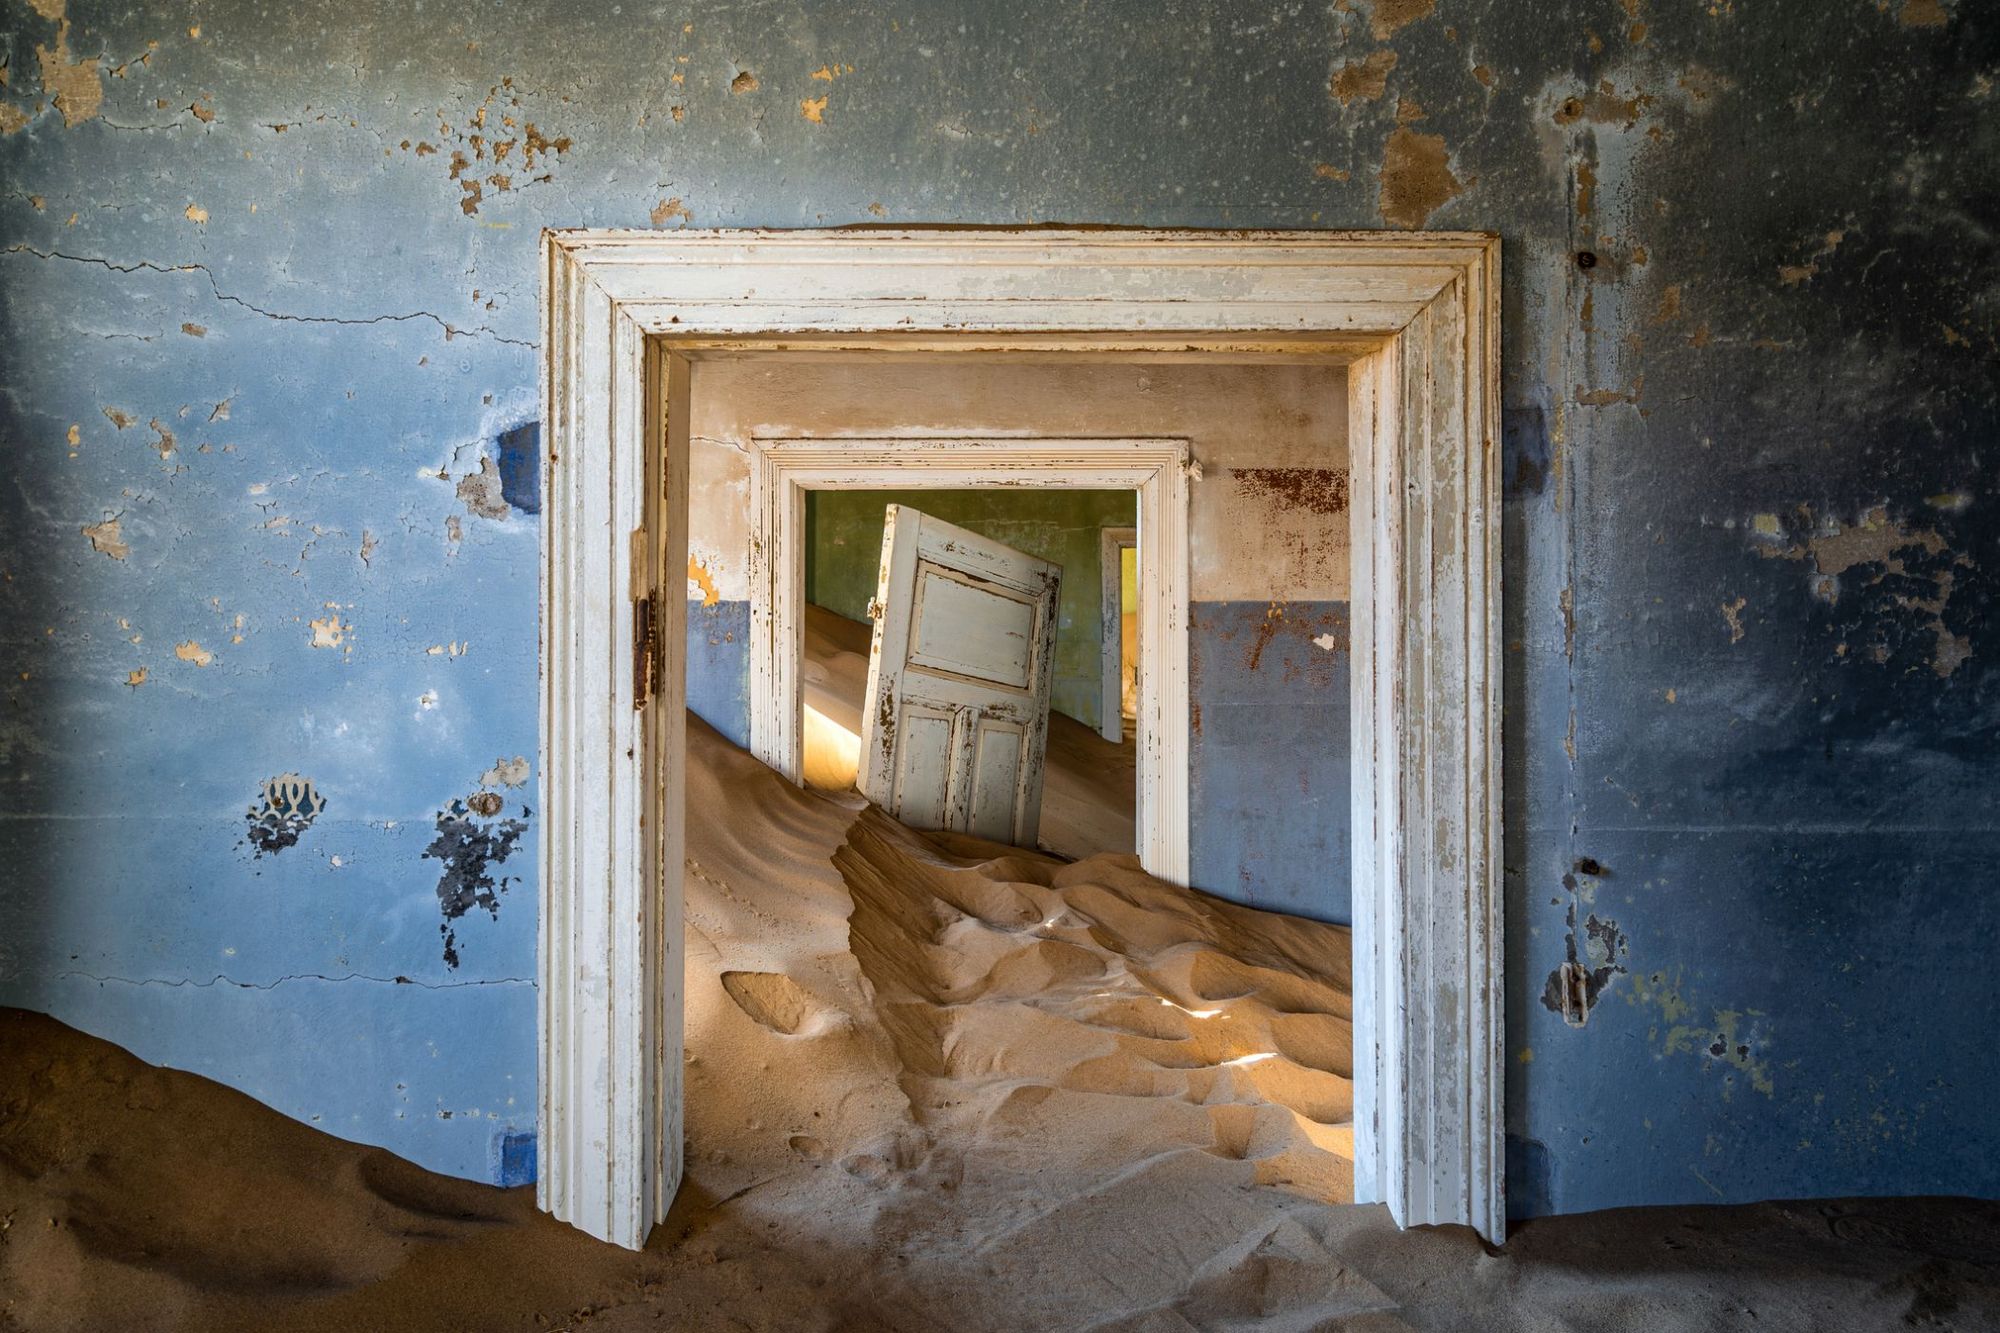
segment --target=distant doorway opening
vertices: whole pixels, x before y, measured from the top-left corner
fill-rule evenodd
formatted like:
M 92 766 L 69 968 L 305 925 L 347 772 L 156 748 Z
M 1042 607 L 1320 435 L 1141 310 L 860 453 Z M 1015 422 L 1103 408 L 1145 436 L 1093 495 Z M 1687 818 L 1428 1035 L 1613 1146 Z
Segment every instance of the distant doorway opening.
M 1141 565 L 1138 556 L 1136 528 L 1104 528 L 1102 534 L 1099 561 L 1101 580 L 1100 605 L 1102 618 L 1100 631 L 1102 688 L 1098 729 L 1103 739 L 1116 743 L 1130 738 L 1135 732 L 1140 683 L 1138 641 Z
M 1054 439 L 1053 437 L 900 435 L 757 438 L 752 462 L 750 604 L 751 655 L 750 750 L 764 763 L 797 781 L 808 780 L 805 738 L 809 724 L 804 668 L 808 657 L 808 499 L 815 494 L 847 491 L 917 493 L 1050 489 L 1135 492 L 1138 521 L 1131 526 L 1136 561 L 1158 576 L 1145 580 L 1135 626 L 1140 664 L 1132 756 L 1134 807 L 1132 850 L 1151 874 L 1178 884 L 1189 883 L 1189 650 L 1186 629 L 1188 551 L 1188 444 L 1173 438 Z
M 1075 861 L 1101 853 L 1136 852 L 1136 657 L 1141 606 L 1122 590 L 1137 577 L 1137 494 L 1128 490 L 988 487 L 974 490 L 808 491 L 806 498 L 804 645 L 802 655 L 802 776 L 806 785 L 833 792 L 859 788 L 870 710 L 864 705 L 875 670 L 875 630 L 910 619 L 910 609 L 884 604 L 885 514 L 913 511 L 1057 568 L 1060 575 L 1049 662 L 1036 692 L 1049 700 L 1045 727 L 1033 749 L 1032 795 L 1039 823 L 1033 842 L 1003 838 Z M 1102 686 L 1107 661 L 1115 683 L 1123 654 L 1133 688 L 1120 695 Z M 906 814 L 905 822 L 920 828 L 956 827 L 951 821 L 927 822 Z M 893 792 L 884 807 L 911 793 Z

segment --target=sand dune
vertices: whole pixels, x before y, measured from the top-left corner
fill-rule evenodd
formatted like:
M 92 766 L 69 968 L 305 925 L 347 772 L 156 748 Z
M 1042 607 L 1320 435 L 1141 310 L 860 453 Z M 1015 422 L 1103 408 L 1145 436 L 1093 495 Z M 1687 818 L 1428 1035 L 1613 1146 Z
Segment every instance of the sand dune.
M 1462 1228 L 1397 1234 L 1380 1208 L 1347 1206 L 1352 1089 L 1345 931 L 1221 903 L 1150 879 L 1125 855 L 1075 861 L 905 830 L 857 801 L 795 788 L 691 720 L 688 773 L 691 811 L 729 809 L 729 819 L 689 821 L 687 1179 L 671 1215 L 641 1255 L 605 1247 L 534 1212 L 531 1189 L 504 1191 L 433 1176 L 380 1151 L 343 1143 L 195 1076 L 156 1069 L 44 1017 L 0 1012 L 0 1329 L 466 1329 L 1183 1330 L 1616 1329 L 1994 1327 L 2000 1303 L 2000 1204 L 1887 1201 L 1639 1211 L 1533 1223 L 1497 1255 Z

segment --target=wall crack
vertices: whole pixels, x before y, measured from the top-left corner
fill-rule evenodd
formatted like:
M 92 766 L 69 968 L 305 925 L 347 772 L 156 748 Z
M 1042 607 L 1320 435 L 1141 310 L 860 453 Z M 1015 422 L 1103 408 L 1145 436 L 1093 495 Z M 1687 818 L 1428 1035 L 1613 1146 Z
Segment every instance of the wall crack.
M 23 254 L 38 258 L 99 266 L 118 273 L 152 272 L 170 275 L 189 272 L 200 272 L 207 280 L 216 299 L 245 309 L 265 318 L 278 321 L 349 326 L 360 326 L 397 322 L 430 321 L 444 331 L 447 337 L 484 337 L 503 344 L 532 349 L 539 347 L 538 341 L 514 338 L 499 334 L 486 325 L 465 328 L 455 325 L 428 311 L 384 314 L 370 317 L 348 317 L 295 314 L 264 309 L 245 299 L 223 291 L 210 267 L 203 264 L 164 265 L 144 260 L 123 264 L 99 257 L 40 250 L 23 243 L 8 247 L 7 254 Z

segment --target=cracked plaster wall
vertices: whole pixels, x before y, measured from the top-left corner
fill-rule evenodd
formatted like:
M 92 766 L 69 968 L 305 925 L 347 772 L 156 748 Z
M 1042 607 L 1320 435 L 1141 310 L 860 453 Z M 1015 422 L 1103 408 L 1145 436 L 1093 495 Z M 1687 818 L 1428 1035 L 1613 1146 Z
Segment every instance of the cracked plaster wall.
M 2000 1192 L 1992 1141 L 1994 969 L 1962 947 L 2000 928 L 1994 494 L 1999 25 L 1972 0 L 1434 3 L 680 5 L 580 16 L 571 7 L 284 10 L 10 1 L 0 15 L 0 435 L 11 465 L 1 499 L 0 996 L 240 1086 L 292 1114 L 462 1175 L 497 1177 L 500 1136 L 533 1124 L 534 814 L 502 766 L 535 750 L 535 516 L 507 500 L 502 436 L 535 418 L 535 238 L 541 226 L 1087 222 L 1140 225 L 1495 228 L 1504 237 L 1510 1198 L 1517 1211 L 1851 1192 Z M 267 782 L 306 778 L 326 801 L 294 843 L 264 856 L 246 835 Z M 458 966 L 440 949 L 441 864 L 471 874 L 481 908 L 451 920 Z M 460 838 L 490 861 L 430 855 L 445 817 L 496 821 Z

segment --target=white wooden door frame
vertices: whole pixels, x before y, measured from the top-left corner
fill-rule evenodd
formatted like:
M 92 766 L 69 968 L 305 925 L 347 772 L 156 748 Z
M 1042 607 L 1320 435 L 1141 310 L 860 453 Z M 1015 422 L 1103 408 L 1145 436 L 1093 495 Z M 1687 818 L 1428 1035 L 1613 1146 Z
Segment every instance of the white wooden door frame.
M 1112 353 L 1171 358 L 1337 356 L 1349 361 L 1352 488 L 1354 1015 L 1357 1201 L 1385 1201 L 1398 1224 L 1463 1223 L 1502 1238 L 1502 1097 L 1498 238 L 1474 233 L 948 230 L 853 231 L 553 231 L 543 234 L 543 416 L 548 488 L 544 522 L 539 996 L 540 1206 L 596 1236 L 637 1248 L 666 1212 L 681 1177 L 681 895 L 689 359 L 706 353 L 817 350 Z
M 1137 545 L 1137 527 L 1121 526 L 1100 529 L 1100 737 L 1115 743 L 1123 741 L 1122 644 L 1122 548 Z M 1140 618 L 1140 630 L 1143 644 L 1145 617 L 1142 611 Z M 1142 691 L 1144 678 L 1142 648 L 1140 679 Z M 1143 605 L 1144 581 L 1142 576 L 1140 597 Z
M 1178 884 L 1188 883 L 1190 746 L 1187 614 L 1190 453 L 1186 440 L 1168 438 L 1104 438 L 876 433 L 752 439 L 750 578 L 751 632 L 751 752 L 795 781 L 802 780 L 802 680 L 805 592 L 805 495 L 810 490 L 951 490 L 985 488 L 1045 488 L 1137 491 L 1144 562 L 1163 571 L 1141 617 L 1141 664 L 1157 673 L 1159 687 L 1142 699 L 1136 750 L 1138 853 L 1149 872 Z

